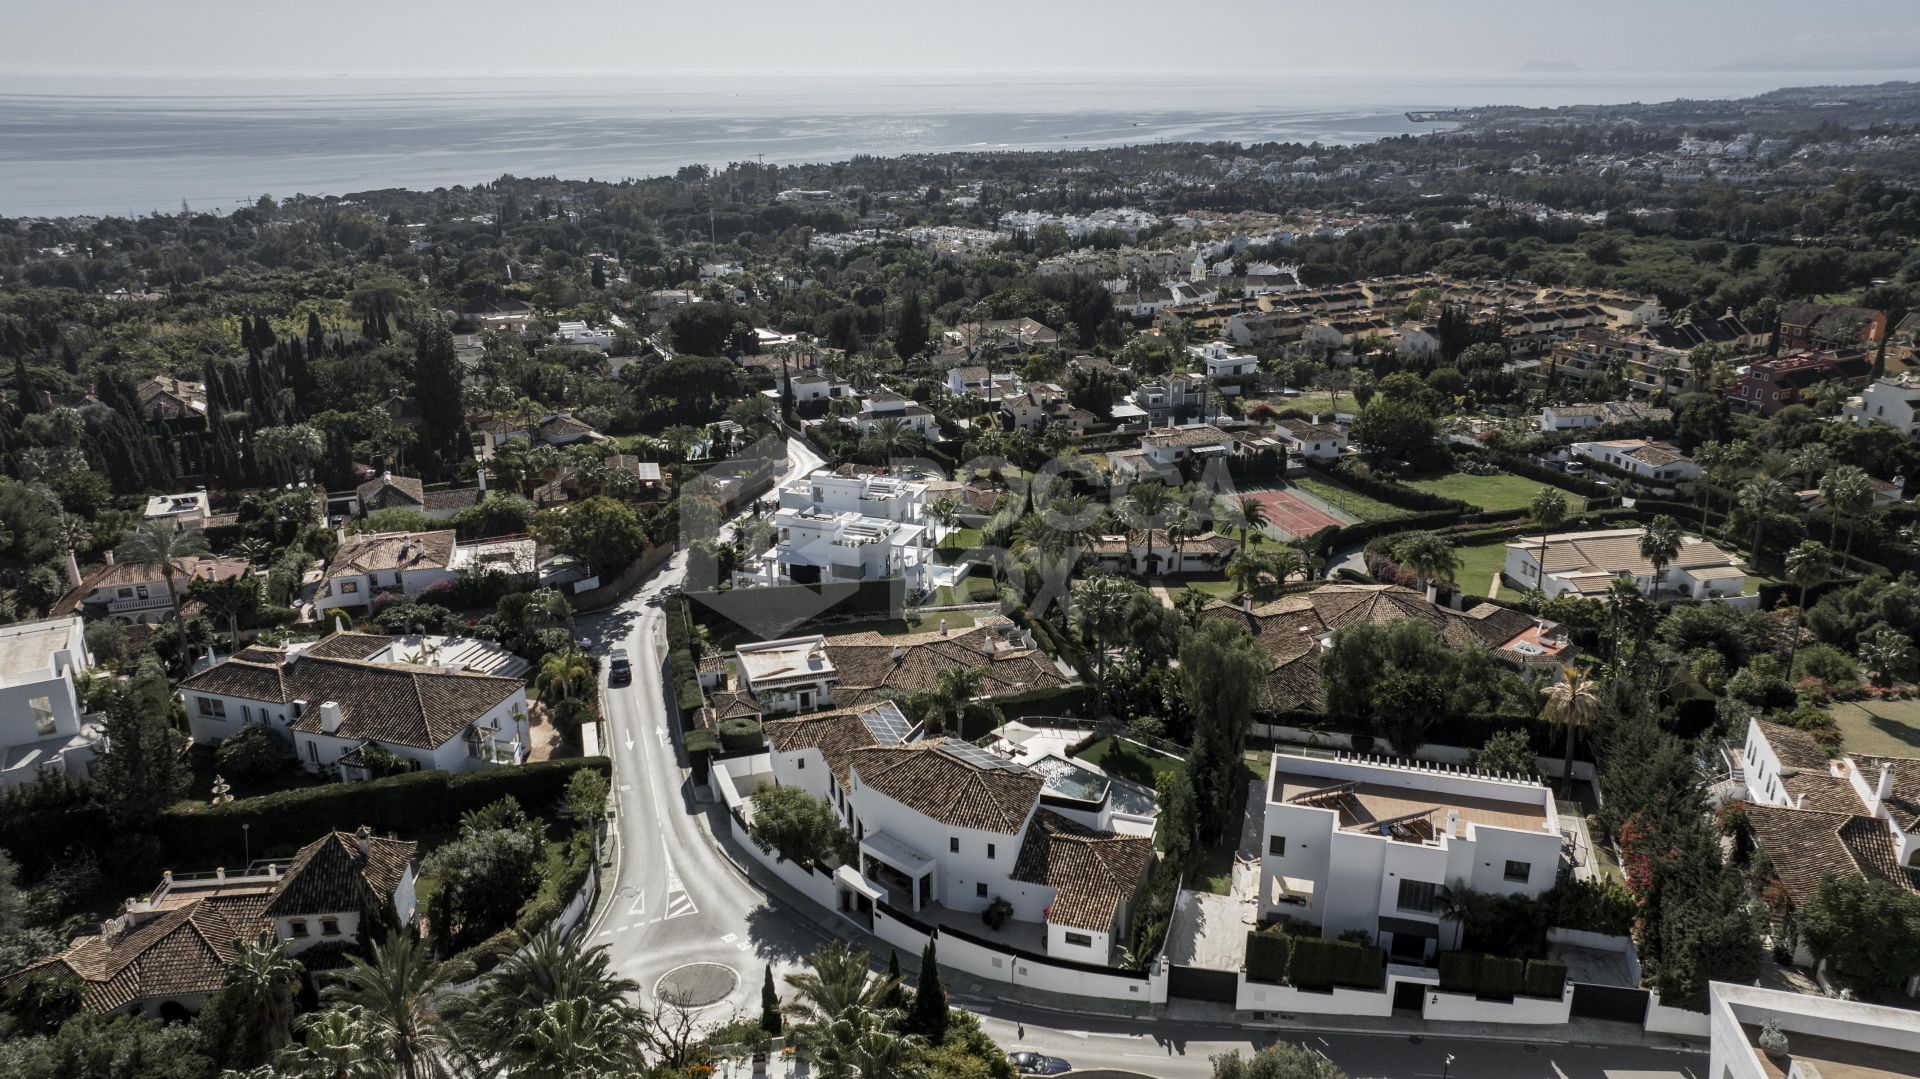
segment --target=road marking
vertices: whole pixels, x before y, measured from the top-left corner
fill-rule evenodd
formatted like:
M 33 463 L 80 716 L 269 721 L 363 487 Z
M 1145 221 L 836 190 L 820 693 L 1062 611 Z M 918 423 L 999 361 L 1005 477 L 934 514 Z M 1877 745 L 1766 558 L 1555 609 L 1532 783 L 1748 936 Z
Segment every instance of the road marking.
M 744 952 L 748 951 L 750 949 L 750 945 L 744 941 L 736 945 L 737 950 Z
M 667 912 L 662 916 L 662 920 L 668 920 L 698 913 L 698 909 L 691 898 L 684 892 L 679 892 L 671 895 L 668 901 Z
M 620 792 L 626 792 L 632 790 L 632 784 L 623 784 L 618 787 Z
M 728 933 L 721 938 L 723 943 L 731 944 L 738 939 L 738 934 L 732 933 Z

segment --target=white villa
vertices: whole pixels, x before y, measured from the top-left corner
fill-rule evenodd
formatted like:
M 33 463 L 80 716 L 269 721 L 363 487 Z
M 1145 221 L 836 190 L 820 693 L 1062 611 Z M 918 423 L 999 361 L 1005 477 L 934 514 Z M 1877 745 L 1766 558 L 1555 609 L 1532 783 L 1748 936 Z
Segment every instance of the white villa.
M 1822 995 L 1716 982 L 1709 985 L 1708 1018 L 1710 1053 L 1704 1076 L 1714 1079 L 1892 1079 L 1920 1075 L 1920 1016 L 1908 1009 Z M 1776 1056 L 1761 1044 L 1761 1033 L 1770 1024 L 1784 1036 L 1785 1051 Z
M 85 778 L 106 736 L 97 718 L 83 715 L 75 679 L 92 667 L 81 618 L 65 617 L 0 626 L 0 788 L 30 783 L 46 772 Z
M 147 500 L 143 518 L 146 522 L 164 522 L 179 530 L 195 530 L 204 528 L 211 511 L 207 491 L 200 489 L 193 492 L 155 495 Z
M 1694 598 L 1747 602 L 1744 593 L 1746 573 L 1739 561 L 1710 541 L 1691 535 L 1684 535 L 1677 555 L 1656 577 L 1654 564 L 1639 552 L 1643 528 L 1622 529 L 1552 535 L 1545 540 L 1522 538 L 1506 544 L 1504 578 L 1523 587 L 1539 589 L 1548 599 L 1569 592 L 1592 596 L 1605 595 L 1616 579 L 1632 581 L 1641 591 L 1652 596 L 1662 592 Z
M 1287 419 L 1275 421 L 1274 432 L 1294 456 L 1325 460 L 1333 460 L 1340 457 L 1349 444 L 1347 429 L 1336 423 L 1321 423 L 1318 414 L 1309 420 Z
M 364 747 L 377 744 L 415 768 L 457 772 L 522 763 L 531 744 L 524 682 L 519 678 L 476 671 L 513 669 L 487 654 L 490 647 L 478 642 L 423 642 L 419 647 L 381 635 L 334 633 L 316 642 L 281 647 L 251 646 L 182 680 L 179 686 L 195 741 L 215 744 L 252 723 L 263 724 L 287 737 L 302 766 L 311 772 L 335 773 L 348 780 L 368 777 L 361 753 Z M 462 654 L 475 669 L 454 663 Z
M 1249 353 L 1238 352 L 1226 341 L 1215 341 L 1196 346 L 1189 346 L 1189 351 L 1203 363 L 1207 377 L 1212 380 L 1233 379 L 1256 375 L 1260 369 L 1257 357 Z
M 929 587 L 934 529 L 923 522 L 927 485 L 881 475 L 820 470 L 778 492 L 779 506 L 772 518 L 777 529 L 775 545 L 734 572 L 736 585 L 809 584 L 830 581 L 860 581 L 902 576 L 911 590 Z
M 1858 425 L 1886 424 L 1909 436 L 1913 435 L 1920 420 L 1920 380 L 1915 379 L 1911 371 L 1892 377 L 1879 379 L 1864 388 L 1860 395 L 1847 401 L 1841 413 L 1845 419 Z
M 1670 444 L 1642 439 L 1621 439 L 1589 442 L 1574 442 L 1569 449 L 1573 455 L 1624 470 L 1643 480 L 1663 482 L 1675 482 L 1699 478 L 1702 470 L 1692 459 Z
M 1562 838 L 1554 800 L 1548 788 L 1532 780 L 1484 775 L 1442 765 L 1389 763 L 1344 754 L 1335 760 L 1282 751 L 1274 754 L 1264 817 L 1259 893 L 1260 917 L 1312 924 L 1327 938 L 1358 929 L 1372 935 L 1395 961 L 1425 962 L 1443 947 L 1456 947 L 1459 928 L 1439 916 L 1445 890 L 1458 881 L 1489 895 L 1540 895 L 1552 887 L 1559 872 Z
M 865 397 L 861 410 L 851 418 L 851 424 L 864 435 L 869 434 L 882 423 L 888 420 L 898 421 L 903 427 L 929 437 L 937 434 L 938 420 L 931 411 L 914 400 L 888 391 L 875 391 Z

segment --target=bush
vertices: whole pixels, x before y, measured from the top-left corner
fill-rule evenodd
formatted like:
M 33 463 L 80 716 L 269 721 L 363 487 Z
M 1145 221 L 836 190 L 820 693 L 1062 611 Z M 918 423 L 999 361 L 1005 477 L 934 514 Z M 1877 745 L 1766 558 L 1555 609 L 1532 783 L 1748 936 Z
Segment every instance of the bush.
M 1563 996 L 1567 973 L 1566 964 L 1558 960 L 1546 959 L 1531 959 L 1526 964 L 1522 980 L 1522 994 L 1531 997 L 1557 999 Z
M 1248 980 L 1274 984 L 1284 984 L 1287 977 L 1291 938 L 1282 933 L 1272 931 L 1248 933 L 1244 964 Z
M 1352 942 L 1311 937 L 1297 937 L 1292 940 L 1287 979 L 1295 987 L 1308 990 L 1325 990 L 1337 986 L 1370 990 L 1381 989 L 1385 978 L 1385 954 L 1380 949 Z
M 1011 918 L 1013 914 L 1013 908 L 1010 902 L 1002 897 L 995 897 L 992 901 L 982 912 L 982 921 L 991 929 L 997 931 L 1002 928 Z
M 222 775 L 253 784 L 265 782 L 293 767 L 296 760 L 290 739 L 262 723 L 249 723 L 233 735 L 221 741 L 215 753 L 215 762 Z
M 1472 994 L 1479 997 L 1508 999 L 1518 995 L 1523 986 L 1526 962 L 1518 958 L 1457 951 L 1442 953 L 1439 958 L 1440 987 L 1442 991 Z
M 764 730 L 760 721 L 746 716 L 729 718 L 721 723 L 717 731 L 719 741 L 724 750 L 729 753 L 750 752 L 762 746 L 765 740 Z
M 1797 657 L 1796 672 L 1799 678 L 1814 678 L 1836 689 L 1847 689 L 1857 686 L 1859 679 L 1858 667 L 1851 657 L 1833 645 L 1820 643 L 1803 648 Z
M 1540 899 L 1549 909 L 1550 926 L 1616 936 L 1628 936 L 1639 913 L 1638 905 L 1626 886 L 1618 881 L 1608 879 L 1583 881 L 1571 880 L 1558 883 Z

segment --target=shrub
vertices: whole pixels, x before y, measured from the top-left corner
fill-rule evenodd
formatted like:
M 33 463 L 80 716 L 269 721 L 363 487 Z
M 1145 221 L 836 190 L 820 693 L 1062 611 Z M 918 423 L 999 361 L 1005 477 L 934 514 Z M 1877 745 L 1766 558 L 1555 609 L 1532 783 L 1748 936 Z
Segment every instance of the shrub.
M 1565 881 L 1557 884 L 1540 899 L 1549 908 L 1551 926 L 1624 937 L 1631 932 L 1639 909 L 1634 897 L 1620 881 L 1607 880 Z
M 727 752 L 749 752 L 758 748 L 765 742 L 764 730 L 760 721 L 742 716 L 728 719 L 721 723 L 717 732 L 720 743 Z
M 995 897 L 992 901 L 982 912 L 982 920 L 991 929 L 997 931 L 1002 928 L 1012 918 L 1013 910 L 1011 903 L 1002 897 Z
M 1337 986 L 1373 990 L 1381 989 L 1385 975 L 1385 954 L 1380 949 L 1352 942 L 1311 937 L 1299 937 L 1292 940 L 1287 977 L 1288 983 L 1306 990 L 1325 990 Z
M 1563 995 L 1567 974 L 1566 964 L 1558 960 L 1546 959 L 1533 959 L 1526 963 L 1522 980 L 1521 992 L 1524 996 L 1557 999 Z
M 1283 984 L 1287 977 L 1291 938 L 1279 932 L 1248 932 L 1244 965 L 1248 979 L 1271 984 Z
M 1823 642 L 1803 648 L 1797 657 L 1796 674 L 1801 678 L 1814 678 L 1837 689 L 1851 688 L 1859 682 L 1858 666 L 1852 658 L 1835 646 Z
M 238 732 L 222 741 L 215 752 L 215 762 L 221 774 L 248 783 L 263 783 L 293 767 L 295 760 L 293 748 L 287 737 L 261 723 L 247 724 Z

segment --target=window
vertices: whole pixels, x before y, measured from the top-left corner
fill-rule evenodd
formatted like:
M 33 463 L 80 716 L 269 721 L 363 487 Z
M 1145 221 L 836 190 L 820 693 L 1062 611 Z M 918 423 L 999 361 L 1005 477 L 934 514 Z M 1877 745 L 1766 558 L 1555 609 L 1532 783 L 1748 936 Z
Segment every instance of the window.
M 214 718 L 225 719 L 224 701 L 216 698 L 198 697 L 198 711 L 200 715 Z
M 319 760 L 317 748 L 317 743 L 310 739 L 307 745 L 311 763 L 318 764 Z
M 1268 853 L 1275 856 L 1284 856 L 1286 851 L 1286 838 L 1283 836 L 1276 835 L 1269 838 Z
M 987 856 L 989 860 L 994 860 L 996 853 L 996 844 L 990 843 L 987 846 Z
M 797 759 L 796 766 L 797 770 L 804 770 L 806 766 L 806 760 L 802 757 Z
M 331 917 L 323 917 L 321 920 L 321 935 L 327 937 L 340 936 L 339 924 L 337 918 Z
M 253 718 L 250 706 L 242 705 L 242 715 L 243 723 L 251 723 Z
M 1417 912 L 1430 913 L 1436 908 L 1436 886 L 1430 882 L 1403 880 L 1399 884 L 1398 909 Z
M 987 884 L 983 882 L 976 883 L 976 896 L 980 898 L 986 898 L 988 894 L 988 888 Z
M 960 849 L 960 842 L 958 837 L 950 837 L 949 844 L 950 853 L 958 853 Z
M 295 919 L 290 922 L 290 931 L 292 936 L 296 938 L 305 938 L 309 936 L 309 930 L 307 922 L 303 919 Z
M 43 696 L 30 699 L 30 707 L 37 736 L 46 736 L 54 734 L 55 720 L 50 698 Z
M 340 588 L 341 594 L 350 594 L 357 593 L 358 589 L 358 582 L 350 581 L 341 582 Z
M 120 599 L 128 599 L 133 597 L 133 590 L 129 587 L 122 587 L 117 589 L 116 596 Z
M 1064 940 L 1067 944 L 1084 947 L 1091 947 L 1093 942 L 1090 934 L 1074 932 L 1069 931 L 1064 934 Z
M 1505 864 L 1504 875 L 1506 880 L 1512 882 L 1524 882 L 1529 880 L 1531 868 L 1530 863 L 1512 860 L 1508 860 Z

